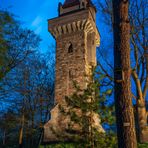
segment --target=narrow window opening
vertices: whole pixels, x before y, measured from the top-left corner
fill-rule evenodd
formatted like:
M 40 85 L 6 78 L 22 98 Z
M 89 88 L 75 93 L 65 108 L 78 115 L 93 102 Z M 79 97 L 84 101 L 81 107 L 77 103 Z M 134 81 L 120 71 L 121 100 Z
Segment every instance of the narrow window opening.
M 72 79 L 73 75 L 72 76 L 72 72 L 73 71 L 69 70 L 69 78 Z
M 85 3 L 83 2 L 82 1 L 82 6 L 85 7 Z
M 68 53 L 72 53 L 73 51 L 73 46 L 71 42 L 68 48 Z
M 73 69 L 69 70 L 69 79 L 74 79 L 75 75 L 76 75 L 76 71 L 74 69 L 72 70 Z

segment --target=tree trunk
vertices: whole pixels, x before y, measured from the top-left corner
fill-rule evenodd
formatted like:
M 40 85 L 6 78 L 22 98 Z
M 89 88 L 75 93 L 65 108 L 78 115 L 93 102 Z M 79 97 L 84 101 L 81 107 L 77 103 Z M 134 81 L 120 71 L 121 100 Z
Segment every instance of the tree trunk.
M 22 118 L 21 124 L 22 124 L 20 129 L 19 140 L 19 148 L 23 148 L 23 135 L 24 121 L 24 115 L 23 113 Z
M 5 147 L 6 141 L 6 130 L 4 128 L 3 137 L 3 147 Z
M 130 66 L 130 25 L 128 15 L 128 0 L 113 0 L 113 8 L 114 20 L 113 24 L 114 34 L 114 68 L 115 88 L 115 97 L 116 117 L 117 126 L 118 146 L 120 148 L 135 148 L 137 147 L 137 143 L 135 131 L 134 113 L 133 112 L 132 102 L 130 80 L 131 71 Z
M 144 96 L 142 92 L 142 88 L 141 86 L 140 79 L 139 79 L 137 74 L 135 70 L 133 70 L 132 73 L 133 80 L 134 80 L 136 85 L 137 91 L 137 96 L 136 109 L 137 125 L 137 137 L 139 142 L 141 143 L 146 142 L 145 140 L 147 136 L 145 136 L 145 131 L 144 133 L 145 129 L 147 132 L 147 114 L 146 109 L 145 98 L 142 96 Z

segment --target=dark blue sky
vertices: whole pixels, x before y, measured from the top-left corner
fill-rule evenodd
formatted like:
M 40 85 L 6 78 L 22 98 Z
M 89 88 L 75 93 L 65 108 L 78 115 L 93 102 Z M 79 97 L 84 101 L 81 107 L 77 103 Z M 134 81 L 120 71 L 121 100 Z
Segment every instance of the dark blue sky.
M 57 11 L 59 2 L 64 2 L 64 0 L 0 0 L 0 8 L 7 9 L 17 16 L 17 19 L 20 20 L 24 27 L 26 27 L 34 31 L 39 35 L 40 35 L 42 40 L 41 45 L 40 47 L 41 51 L 47 51 L 48 47 L 49 46 L 53 45 L 55 42 L 54 40 L 48 32 L 47 25 L 47 19 L 53 18 L 57 16 L 58 15 Z M 97 18 L 97 25 L 99 29 L 101 36 L 102 42 L 100 43 L 103 43 L 107 41 L 109 37 L 108 31 L 107 29 L 101 21 L 101 17 L 98 11 Z M 94 3 L 97 0 L 93 0 Z
M 57 10 L 58 2 L 63 2 L 64 0 L 25 0 L 0 0 L 0 8 L 7 9 L 17 16 L 17 19 L 20 20 L 23 25 L 23 26 L 35 31 L 38 35 L 40 35 L 43 41 L 41 43 L 41 50 L 45 51 L 47 50 L 47 46 L 53 44 L 54 42 L 53 38 L 51 36 L 48 32 L 47 27 L 47 19 L 52 18 L 57 16 Z
M 0 0 L 0 8 L 5 9 L 7 9 L 15 15 L 17 19 L 21 21 L 22 25 L 27 28 L 32 30 L 41 37 L 42 41 L 40 47 L 40 48 L 42 52 L 48 51 L 46 50 L 51 50 L 51 52 L 55 53 L 55 49 L 53 48 L 51 48 L 49 49 L 48 46 L 51 46 L 55 44 L 55 40 L 54 40 L 49 32 L 48 33 L 48 28 L 47 19 L 50 19 L 58 16 L 58 3 L 61 2 L 62 2 L 63 4 L 64 0 Z M 112 35 L 110 31 L 110 28 L 103 23 L 103 17 L 101 13 L 101 12 L 98 11 L 97 14 L 97 26 L 99 30 L 101 37 L 101 49 L 105 50 L 103 51 L 104 54 L 110 64 L 113 64 L 113 40 Z M 97 0 L 92 0 L 96 6 L 97 6 Z M 98 60 L 103 62 L 102 58 L 99 55 Z M 107 63 L 103 63 L 104 66 Z M 110 73 L 112 73 L 111 70 Z M 104 0 L 99 0 L 102 1 Z

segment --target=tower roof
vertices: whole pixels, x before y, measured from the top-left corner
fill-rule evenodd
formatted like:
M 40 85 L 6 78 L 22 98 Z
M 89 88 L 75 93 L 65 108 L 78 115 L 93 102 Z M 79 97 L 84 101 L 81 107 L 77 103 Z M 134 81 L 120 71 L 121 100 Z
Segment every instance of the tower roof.
M 78 0 L 65 0 L 64 5 L 63 3 L 63 8 L 71 7 L 72 6 L 79 5 L 80 3 L 80 1 Z
M 61 3 L 59 3 L 59 9 L 58 7 L 59 15 L 59 16 L 63 15 L 68 14 L 71 12 L 74 12 L 79 10 L 86 9 L 90 7 L 93 7 L 95 10 L 96 12 L 96 9 L 91 0 L 65 0 L 63 4 Z
M 63 8 L 71 7 L 72 6 L 79 5 L 80 4 L 80 0 L 65 0 L 64 5 L 63 3 Z M 93 4 L 91 0 L 85 0 L 88 4 L 89 6 L 93 6 Z

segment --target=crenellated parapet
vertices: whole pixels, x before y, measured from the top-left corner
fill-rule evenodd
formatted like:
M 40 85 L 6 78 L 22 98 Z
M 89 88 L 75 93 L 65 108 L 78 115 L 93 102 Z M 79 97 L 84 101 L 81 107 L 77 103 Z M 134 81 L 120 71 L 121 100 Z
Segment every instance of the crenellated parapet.
M 87 33 L 93 33 L 95 31 L 96 37 L 96 45 L 98 45 L 99 47 L 100 43 L 100 36 L 99 36 L 97 28 L 96 27 L 94 31 L 94 28 L 91 22 L 92 21 L 90 21 L 86 19 L 82 20 L 80 20 L 68 23 L 69 24 L 66 24 L 55 26 L 50 27 L 49 25 L 49 31 L 53 36 L 56 40 L 59 37 L 63 35 L 74 33 L 78 31 L 85 31 Z

